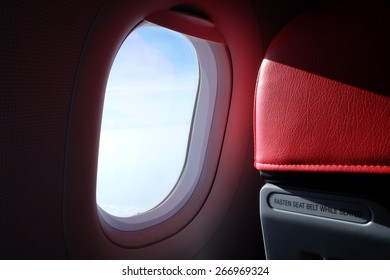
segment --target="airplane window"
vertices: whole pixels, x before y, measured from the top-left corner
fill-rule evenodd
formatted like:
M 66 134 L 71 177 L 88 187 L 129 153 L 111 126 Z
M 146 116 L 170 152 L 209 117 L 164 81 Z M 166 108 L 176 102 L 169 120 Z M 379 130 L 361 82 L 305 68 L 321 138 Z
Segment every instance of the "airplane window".
M 175 188 L 186 163 L 194 114 L 196 105 L 200 75 L 197 53 L 191 41 L 183 34 L 149 23 L 144 23 L 130 33 L 120 48 L 113 63 L 107 84 L 102 116 L 98 163 L 96 200 L 99 207 L 107 213 L 116 217 L 132 217 L 150 211 L 165 201 Z

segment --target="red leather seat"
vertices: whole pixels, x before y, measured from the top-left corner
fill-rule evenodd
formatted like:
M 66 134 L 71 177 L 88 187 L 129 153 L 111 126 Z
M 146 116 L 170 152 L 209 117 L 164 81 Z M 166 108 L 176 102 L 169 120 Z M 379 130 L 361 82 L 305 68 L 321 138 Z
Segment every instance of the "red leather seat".
M 386 1 L 348 2 L 335 1 L 302 14 L 287 24 L 271 43 L 260 68 L 256 93 L 255 118 L 255 166 L 261 173 L 266 181 L 279 183 L 284 186 L 300 187 L 308 190 L 340 192 L 385 202 L 383 198 L 384 187 L 390 186 L 390 35 L 389 5 Z

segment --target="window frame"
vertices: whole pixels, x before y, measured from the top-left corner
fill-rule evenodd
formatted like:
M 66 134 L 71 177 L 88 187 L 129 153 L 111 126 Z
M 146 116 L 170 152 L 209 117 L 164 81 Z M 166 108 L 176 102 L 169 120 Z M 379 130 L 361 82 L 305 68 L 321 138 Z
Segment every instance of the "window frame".
M 185 34 L 179 32 L 168 28 L 170 30 L 179 33 L 187 38 L 191 43 L 194 48 L 198 59 L 199 72 L 199 80 L 193 112 L 192 121 L 189 134 L 187 148 L 187 152 L 182 170 L 177 183 L 173 186 L 170 194 L 155 207 L 149 210 L 133 216 L 127 217 L 122 217 L 113 215 L 107 212 L 97 204 L 99 215 L 109 224 L 117 230 L 126 231 L 135 231 L 143 229 L 159 224 L 177 213 L 189 199 L 193 193 L 199 180 L 206 155 L 207 145 L 209 139 L 217 92 L 217 63 L 213 52 L 222 46 L 214 46 L 214 50 L 211 46 L 212 42 Z M 138 28 L 149 25 L 163 28 L 167 28 L 144 20 L 133 29 L 125 39 Z M 151 170 L 158 167 L 153 167 L 151 163 Z
M 175 190 L 169 198 L 157 207 L 139 215 L 126 218 L 116 217 L 107 213 L 96 204 L 98 217 L 103 231 L 109 240 L 116 244 L 130 248 L 137 248 L 147 246 L 168 238 L 183 229 L 197 214 L 201 209 L 211 190 L 218 166 L 227 122 L 231 96 L 232 80 L 232 74 L 230 54 L 225 42 L 215 26 L 209 21 L 196 17 L 178 12 L 164 11 L 149 16 L 144 19 L 126 34 L 116 52 L 118 51 L 122 43 L 135 28 L 144 21 L 178 32 L 187 37 L 193 45 L 197 53 L 200 69 L 200 81 L 189 142 L 189 152 L 181 175 L 176 185 Z M 193 156 L 198 156 L 198 160 L 191 160 Z M 196 173 L 186 172 L 196 169 Z

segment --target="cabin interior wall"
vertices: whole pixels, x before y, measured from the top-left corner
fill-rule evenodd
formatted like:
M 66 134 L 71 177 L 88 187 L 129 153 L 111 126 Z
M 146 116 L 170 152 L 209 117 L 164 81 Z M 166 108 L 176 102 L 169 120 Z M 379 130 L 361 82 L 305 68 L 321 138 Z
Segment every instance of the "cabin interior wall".
M 63 200 L 65 149 L 71 95 L 77 68 L 83 45 L 93 20 L 102 4 L 102 0 L 79 1 L 75 0 L 63 1 L 42 0 L 38 1 L 18 1 L 6 0 L 0 2 L 0 157 L 0 259 L 68 259 L 63 232 Z
M 6 0 L 0 2 L 0 182 L 0 259 L 69 259 L 66 247 L 63 226 L 63 199 L 67 128 L 69 119 L 71 98 L 78 65 L 84 43 L 94 20 L 103 4 L 103 0 L 79 1 L 75 0 L 61 1 L 42 0 L 38 1 L 26 0 L 20 1 Z M 244 150 L 247 154 L 240 185 L 235 198 L 224 222 L 214 236 L 196 257 L 201 258 L 263 258 L 260 231 L 258 215 L 258 192 L 262 182 L 253 166 L 253 141 Z M 264 48 L 278 30 L 291 18 L 302 10 L 312 5 L 310 1 L 268 1 L 252 1 L 259 18 L 264 40 Z M 230 248 L 226 244 L 234 244 Z

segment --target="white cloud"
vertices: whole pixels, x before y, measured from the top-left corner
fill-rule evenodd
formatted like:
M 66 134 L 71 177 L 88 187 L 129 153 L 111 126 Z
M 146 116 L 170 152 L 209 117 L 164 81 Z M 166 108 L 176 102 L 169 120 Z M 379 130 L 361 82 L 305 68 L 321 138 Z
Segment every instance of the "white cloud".
M 97 202 L 105 211 L 113 215 L 123 217 L 135 215 L 146 211 L 158 205 L 171 191 L 181 173 L 186 156 L 188 139 L 196 96 L 198 80 L 198 68 L 195 50 L 190 58 L 184 61 L 195 62 L 189 65 L 178 59 L 181 54 L 191 55 L 188 49 L 182 49 L 188 42 L 184 40 L 181 45 L 171 41 L 169 36 L 155 35 L 163 41 L 156 42 L 155 46 L 151 45 L 142 32 L 142 27 L 138 32 L 133 32 L 123 44 L 117 55 L 110 74 L 105 97 L 100 143 L 97 185 Z

